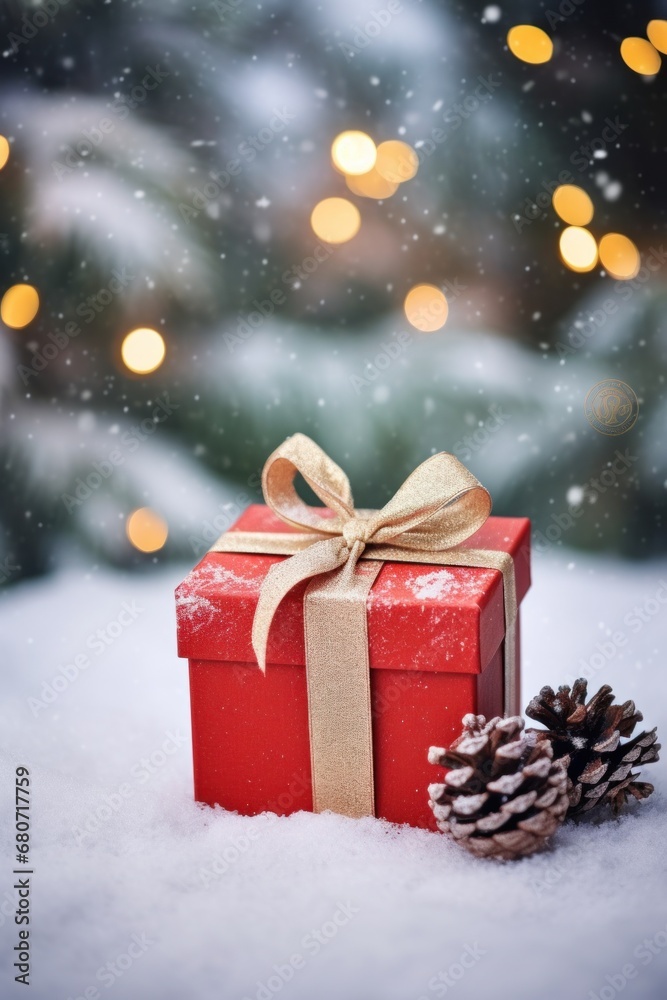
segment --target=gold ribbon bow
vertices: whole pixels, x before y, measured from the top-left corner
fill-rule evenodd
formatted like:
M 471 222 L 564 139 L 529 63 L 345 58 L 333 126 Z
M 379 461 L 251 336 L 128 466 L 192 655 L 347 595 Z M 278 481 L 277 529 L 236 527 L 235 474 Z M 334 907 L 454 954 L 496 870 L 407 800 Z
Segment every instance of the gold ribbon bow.
M 355 510 L 348 477 L 313 441 L 299 432 L 287 440 L 266 460 L 262 477 L 263 497 L 276 515 L 300 533 L 225 532 L 210 551 L 291 555 L 271 567 L 262 585 L 253 624 L 252 643 L 261 671 L 266 670 L 266 650 L 271 622 L 284 596 L 299 582 L 314 577 L 306 592 L 304 616 L 314 812 L 330 810 L 352 816 L 374 815 L 372 729 L 366 609 L 367 596 L 385 560 L 494 568 L 503 573 L 505 613 L 505 709 L 515 711 L 515 626 L 517 610 L 514 567 L 511 555 L 497 550 L 456 548 L 482 526 L 491 512 L 491 496 L 457 458 L 444 451 L 426 460 L 409 476 L 390 501 L 379 511 Z M 326 518 L 303 502 L 293 486 L 298 472 L 335 516 Z

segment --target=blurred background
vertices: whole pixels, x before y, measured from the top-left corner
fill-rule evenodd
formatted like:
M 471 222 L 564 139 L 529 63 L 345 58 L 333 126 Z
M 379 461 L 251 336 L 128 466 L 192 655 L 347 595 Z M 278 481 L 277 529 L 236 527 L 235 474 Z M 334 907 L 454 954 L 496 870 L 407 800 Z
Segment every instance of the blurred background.
M 288 434 L 307 432 L 347 471 L 359 506 L 380 506 L 418 463 L 434 451 L 453 450 L 492 492 L 496 513 L 531 516 L 538 550 L 564 544 L 640 558 L 667 550 L 664 516 L 667 481 L 665 142 L 667 66 L 626 65 L 618 50 L 624 37 L 645 37 L 649 20 L 667 16 L 667 4 L 574 0 L 489 4 L 420 0 L 266 0 L 87 2 L 44 1 L 0 6 L 0 299 L 0 529 L 0 583 L 7 586 L 76 560 L 139 568 L 175 558 L 196 561 L 248 502 L 260 502 L 259 473 L 266 457 Z M 380 197 L 358 195 L 331 161 L 333 140 L 347 130 L 361 130 L 377 143 L 401 141 L 416 151 L 416 174 Z M 558 250 L 566 222 L 553 210 L 551 194 L 561 184 L 575 184 L 589 195 L 595 213 L 587 226 L 596 241 L 613 232 L 630 239 L 640 257 L 619 279 L 604 259 L 573 271 Z M 638 421 L 624 434 L 602 434 L 586 420 L 588 391 L 607 378 L 630 385 L 640 403 Z M 406 315 L 405 296 L 421 283 L 438 287 L 447 302 L 446 322 L 428 333 Z M 525 22 L 540 27 L 553 39 L 553 55 L 544 63 L 528 63 L 508 49 L 507 30 Z M 331 196 L 348 200 L 353 236 L 337 243 L 342 209 L 319 225 L 310 213 Z

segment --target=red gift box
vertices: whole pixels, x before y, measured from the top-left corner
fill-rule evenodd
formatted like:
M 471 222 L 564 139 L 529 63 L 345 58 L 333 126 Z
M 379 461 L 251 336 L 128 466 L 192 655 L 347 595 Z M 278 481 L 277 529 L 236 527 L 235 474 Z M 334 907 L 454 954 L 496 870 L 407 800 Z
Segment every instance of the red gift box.
M 268 810 L 282 815 L 313 808 L 304 636 L 304 595 L 308 580 L 294 587 L 281 603 L 269 634 L 266 675 L 259 670 L 251 643 L 252 625 L 261 585 L 270 567 L 283 556 L 210 551 L 177 589 L 178 654 L 189 659 L 195 792 L 196 800 L 251 816 Z M 426 790 L 435 773 L 427 758 L 429 745 L 446 745 L 460 734 L 462 716 L 469 712 L 490 716 L 519 713 L 519 704 L 505 705 L 503 579 L 499 570 L 402 562 L 384 562 L 367 600 L 375 803 L 376 815 L 389 821 L 436 829 Z M 530 522 L 524 518 L 490 518 L 460 548 L 496 549 L 513 555 L 518 603 L 530 586 Z M 239 519 L 230 531 L 289 532 L 293 530 L 263 505 L 253 505 Z M 517 623 L 517 669 L 520 655 Z

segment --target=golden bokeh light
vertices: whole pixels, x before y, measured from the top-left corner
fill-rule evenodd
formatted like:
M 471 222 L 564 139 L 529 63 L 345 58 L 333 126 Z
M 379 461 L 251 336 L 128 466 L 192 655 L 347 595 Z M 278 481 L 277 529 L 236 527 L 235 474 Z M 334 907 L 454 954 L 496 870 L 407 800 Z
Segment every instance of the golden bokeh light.
M 632 70 L 641 75 L 650 76 L 657 74 L 661 66 L 661 56 L 651 42 L 639 37 L 624 38 L 620 48 L 621 55 L 624 61 Z
M 419 165 L 418 155 L 414 149 L 408 144 L 398 140 L 391 140 L 381 143 L 377 148 L 377 155 L 375 167 L 379 174 L 390 182 L 399 184 L 411 179 L 416 175 Z
M 552 200 L 554 209 L 561 219 L 569 225 L 576 226 L 586 226 L 593 218 L 594 208 L 591 198 L 583 189 L 575 185 L 567 184 L 559 186 L 554 192 Z
M 2 169 L 8 161 L 10 152 L 10 147 L 8 141 L 5 136 L 0 134 L 0 169 Z
M 5 293 L 0 304 L 0 317 L 6 326 L 16 329 L 22 328 L 29 324 L 35 317 L 39 308 L 39 296 L 37 291 L 32 285 L 21 283 L 10 287 Z
M 349 175 L 365 174 L 375 166 L 377 152 L 376 147 L 370 136 L 360 131 L 345 131 L 337 136 L 332 143 L 331 154 L 334 165 L 340 172 Z
M 414 327 L 422 332 L 429 333 L 439 330 L 444 326 L 448 316 L 448 304 L 444 294 L 438 287 L 428 284 L 421 284 L 412 288 L 406 296 L 404 303 L 404 309 L 407 320 Z
M 157 369 L 163 362 L 166 352 L 166 347 L 163 337 L 155 330 L 148 328 L 139 328 L 127 334 L 122 343 L 121 352 L 122 359 L 127 368 L 131 371 L 138 374 L 147 374 Z
M 598 258 L 597 244 L 592 234 L 586 229 L 576 226 L 570 226 L 563 230 L 560 237 L 559 246 L 562 259 L 566 266 L 576 272 L 583 273 L 592 270 L 596 265 Z
M 507 43 L 510 50 L 516 58 L 531 64 L 541 64 L 549 61 L 553 54 L 553 43 L 550 37 L 541 29 L 532 25 L 519 25 L 510 29 L 507 36 Z
M 650 42 L 660 53 L 667 54 L 667 20 L 651 20 L 647 27 L 647 35 Z
M 350 175 L 346 177 L 346 183 L 351 192 L 359 196 L 381 200 L 392 196 L 398 189 L 398 183 L 392 183 L 380 174 L 375 167 L 370 171 L 361 175 Z
M 134 547 L 140 551 L 148 553 L 155 552 L 163 547 L 168 537 L 168 527 L 166 521 L 150 507 L 144 507 L 136 510 L 129 516 L 126 522 L 126 533 L 129 540 Z
M 321 201 L 316 205 L 311 214 L 311 225 L 316 235 L 326 243 L 339 244 L 346 242 L 353 238 L 359 230 L 361 222 L 361 216 L 356 206 L 346 199 L 338 197 L 331 197 Z
M 627 237 L 618 233 L 608 233 L 600 240 L 599 247 L 600 262 L 610 276 L 620 280 L 628 280 L 633 278 L 638 274 L 641 264 L 640 254 L 635 244 Z

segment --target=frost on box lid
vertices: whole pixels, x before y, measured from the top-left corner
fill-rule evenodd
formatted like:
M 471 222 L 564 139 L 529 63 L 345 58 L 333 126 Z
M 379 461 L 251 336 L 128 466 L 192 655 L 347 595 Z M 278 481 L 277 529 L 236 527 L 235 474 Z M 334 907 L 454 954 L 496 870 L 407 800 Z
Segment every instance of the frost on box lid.
M 367 600 L 370 668 L 429 670 L 478 674 L 488 665 L 504 638 L 502 579 L 498 570 L 385 562 Z M 261 585 L 271 565 L 284 556 L 209 552 L 176 590 L 178 645 L 179 656 L 191 659 L 256 663 L 251 644 L 252 623 Z M 530 522 L 524 518 L 491 518 L 461 547 L 500 549 L 514 556 L 518 603 L 523 599 L 530 585 Z M 308 580 L 295 587 L 284 599 L 273 622 L 268 645 L 267 663 L 303 665 L 305 661 L 303 625 L 303 598 Z M 263 505 L 251 505 L 230 530 L 288 532 L 292 530 Z

